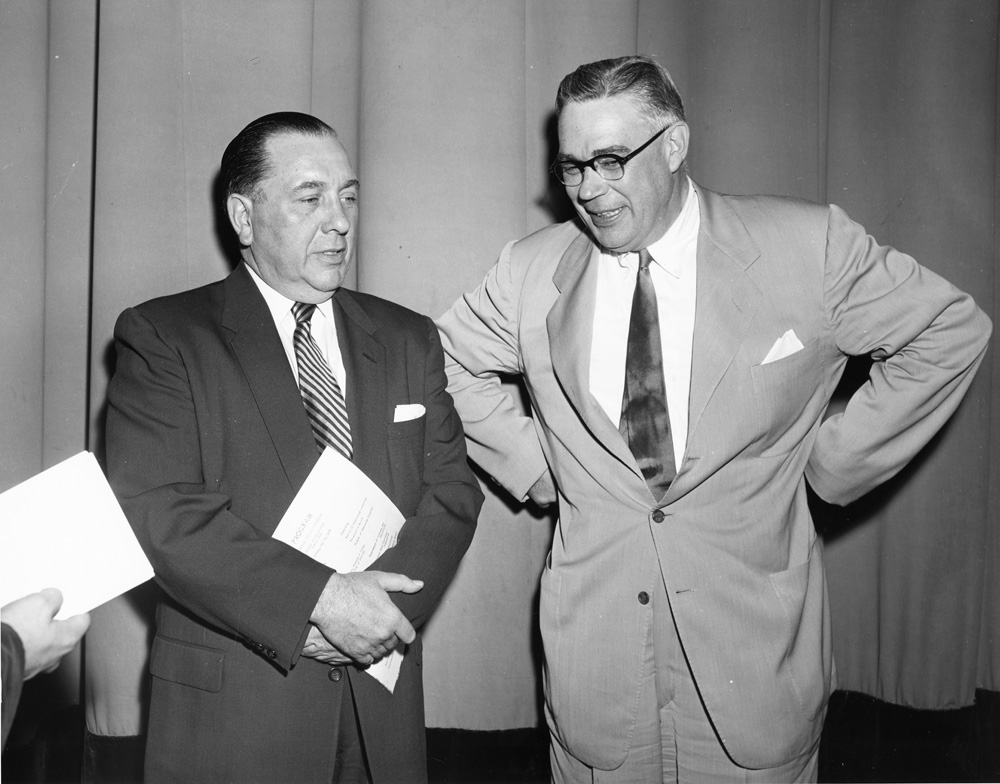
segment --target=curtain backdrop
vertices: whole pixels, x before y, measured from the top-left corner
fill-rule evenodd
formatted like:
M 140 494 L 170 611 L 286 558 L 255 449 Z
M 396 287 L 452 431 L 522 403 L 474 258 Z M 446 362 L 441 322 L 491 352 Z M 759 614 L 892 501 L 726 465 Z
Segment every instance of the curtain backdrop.
M 653 54 L 672 71 L 686 102 L 692 134 L 691 173 L 708 188 L 734 193 L 777 193 L 841 205 L 883 243 L 892 244 L 966 289 L 998 323 L 998 8 L 995 0 L 617 0 L 49 0 L 0 0 L 0 491 L 85 448 L 101 455 L 106 386 L 113 366 L 112 327 L 119 312 L 131 304 L 219 279 L 230 271 L 232 244 L 218 206 L 217 169 L 224 146 L 251 118 L 281 109 L 318 115 L 338 129 L 363 181 L 359 256 L 349 284 L 436 317 L 484 275 L 505 243 L 568 215 L 569 205 L 545 172 L 556 149 L 551 105 L 560 78 L 584 61 L 639 52 Z M 814 505 L 825 538 L 840 685 L 909 706 L 939 708 L 970 704 L 976 688 L 1000 689 L 1000 395 L 1000 363 L 992 349 L 964 404 L 946 428 L 900 477 L 845 510 Z M 488 496 L 475 541 L 426 634 L 427 719 L 430 726 L 491 729 L 533 726 L 539 721 L 540 651 L 536 633 L 536 585 L 551 535 L 552 521 L 493 492 L 485 477 Z M 147 587 L 99 609 L 86 642 L 84 690 L 90 732 L 119 736 L 140 733 L 151 590 Z M 844 396 L 865 377 L 863 361 L 845 379 Z M 73 699 L 77 669 L 67 666 L 61 681 Z

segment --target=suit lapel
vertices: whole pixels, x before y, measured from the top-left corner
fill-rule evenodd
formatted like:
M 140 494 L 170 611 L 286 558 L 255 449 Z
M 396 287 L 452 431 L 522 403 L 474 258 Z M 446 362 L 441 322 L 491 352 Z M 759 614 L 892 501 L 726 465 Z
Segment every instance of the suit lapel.
M 339 289 L 332 300 L 338 339 L 347 377 L 347 405 L 352 434 L 353 462 L 368 475 L 373 476 L 384 448 L 389 389 L 385 345 L 378 339 L 376 327 L 349 290 Z
M 560 293 L 546 319 L 553 370 L 571 404 L 595 439 L 605 447 L 613 456 L 640 476 L 635 460 L 615 426 L 590 392 L 590 366 L 597 277 L 597 248 L 586 233 L 581 233 L 565 251 L 553 276 L 553 282 Z
M 318 458 L 314 437 L 290 366 L 272 317 L 264 298 L 242 263 L 224 282 L 225 300 L 221 325 L 232 333 L 231 346 L 241 367 L 293 492 L 300 488 Z
M 689 449 L 709 401 L 742 344 L 750 324 L 760 304 L 761 293 L 748 274 L 748 269 L 759 256 L 759 250 L 747 232 L 742 222 L 720 196 L 699 187 L 701 218 L 697 250 L 697 284 L 695 324 L 693 346 L 688 439 Z

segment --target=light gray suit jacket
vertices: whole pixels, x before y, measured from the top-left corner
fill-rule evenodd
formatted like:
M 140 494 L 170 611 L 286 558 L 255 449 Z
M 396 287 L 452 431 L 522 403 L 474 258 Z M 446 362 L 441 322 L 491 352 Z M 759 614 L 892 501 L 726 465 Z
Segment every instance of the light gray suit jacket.
M 839 209 L 779 198 L 722 196 L 699 188 L 701 220 L 697 252 L 697 294 L 686 452 L 667 496 L 657 505 L 617 429 L 588 390 L 598 247 L 574 222 L 552 226 L 507 247 L 480 287 L 457 302 L 438 322 L 448 360 L 449 387 L 465 426 L 471 456 L 520 499 L 548 465 L 558 485 L 560 518 L 542 585 L 540 620 L 545 650 L 547 703 L 561 740 L 576 757 L 597 768 L 612 769 L 622 762 L 630 746 L 644 641 L 653 609 L 636 598 L 662 577 L 685 651 L 713 723 L 733 760 L 749 768 L 774 767 L 811 750 L 818 738 L 828 696 L 835 685 L 825 580 L 819 545 L 807 505 L 806 479 L 822 498 L 842 505 L 894 475 L 933 435 L 957 407 L 982 359 L 992 326 L 970 297 L 902 253 L 878 245 Z M 869 383 L 856 392 L 843 415 L 823 418 L 849 355 L 870 355 L 875 359 Z M 522 374 L 530 397 L 532 418 L 523 418 L 497 383 L 496 373 Z M 773 363 L 762 363 L 770 348 L 791 328 L 804 348 Z

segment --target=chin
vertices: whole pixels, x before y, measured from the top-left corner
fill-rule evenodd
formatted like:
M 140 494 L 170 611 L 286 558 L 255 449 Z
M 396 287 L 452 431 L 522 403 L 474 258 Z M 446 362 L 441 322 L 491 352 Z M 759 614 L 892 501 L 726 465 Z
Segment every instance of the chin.
M 623 233 L 614 229 L 618 227 L 613 227 L 609 229 L 599 229 L 588 223 L 588 225 L 592 236 L 601 247 L 610 253 L 624 253 L 630 250 L 629 244 L 632 238 L 623 235 Z

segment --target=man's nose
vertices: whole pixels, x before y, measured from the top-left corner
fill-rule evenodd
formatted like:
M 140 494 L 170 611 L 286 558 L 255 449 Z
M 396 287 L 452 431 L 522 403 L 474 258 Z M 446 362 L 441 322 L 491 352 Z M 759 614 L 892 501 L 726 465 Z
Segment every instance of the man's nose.
M 346 234 L 349 230 L 351 226 L 350 219 L 339 200 L 335 200 L 325 216 L 322 228 L 325 233 L 334 232 L 341 234 Z
M 600 176 L 592 166 L 587 166 L 582 168 L 582 180 L 578 188 L 578 198 L 584 201 L 588 201 L 604 193 L 607 189 L 607 182 L 604 178 Z

